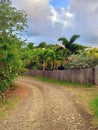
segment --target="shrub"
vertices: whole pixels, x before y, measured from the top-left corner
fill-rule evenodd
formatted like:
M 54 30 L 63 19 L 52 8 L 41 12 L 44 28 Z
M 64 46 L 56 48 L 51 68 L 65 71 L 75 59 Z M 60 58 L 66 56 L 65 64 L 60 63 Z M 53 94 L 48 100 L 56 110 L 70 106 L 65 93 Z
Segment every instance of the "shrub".
M 72 56 L 68 57 L 68 61 L 64 64 L 64 68 L 67 69 L 71 69 L 69 68 L 74 69 L 75 68 L 76 69 L 89 68 L 91 67 L 92 68 L 98 64 L 98 58 L 93 55 L 89 56 L 89 57 L 82 54 L 80 55 L 70 55 Z

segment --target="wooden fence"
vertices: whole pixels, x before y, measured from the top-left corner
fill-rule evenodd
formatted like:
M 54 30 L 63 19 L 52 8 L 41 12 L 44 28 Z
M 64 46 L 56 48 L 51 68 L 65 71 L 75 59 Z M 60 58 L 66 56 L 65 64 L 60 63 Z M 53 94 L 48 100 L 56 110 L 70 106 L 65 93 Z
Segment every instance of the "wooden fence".
M 94 80 L 95 78 L 94 82 L 97 86 L 98 84 L 98 66 L 95 67 L 94 76 Z
M 59 80 L 63 80 L 69 82 L 81 83 L 86 84 L 94 84 L 98 85 L 98 66 L 96 67 L 95 68 L 95 69 L 90 68 L 88 69 L 79 69 L 63 70 L 54 70 L 52 71 L 48 70 L 50 71 L 46 70 L 27 70 L 29 71 L 25 73 L 25 75 L 30 76 L 40 76 L 53 79 Z

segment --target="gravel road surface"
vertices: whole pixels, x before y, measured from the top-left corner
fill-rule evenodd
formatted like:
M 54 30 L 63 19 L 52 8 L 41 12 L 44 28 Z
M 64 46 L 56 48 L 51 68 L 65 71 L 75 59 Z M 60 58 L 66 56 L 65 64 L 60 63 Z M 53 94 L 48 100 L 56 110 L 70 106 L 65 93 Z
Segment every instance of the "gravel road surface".
M 32 78 L 25 77 L 21 77 L 15 82 L 18 84 L 29 89 L 28 94 L 28 96 L 22 100 L 16 108 L 11 113 L 7 118 L 0 121 L 0 130 L 95 130 L 95 128 L 93 128 L 90 122 L 91 121 L 91 117 L 80 105 L 76 103 L 76 99 L 75 96 L 68 91 L 62 88 L 52 84 L 45 83 L 36 79 Z

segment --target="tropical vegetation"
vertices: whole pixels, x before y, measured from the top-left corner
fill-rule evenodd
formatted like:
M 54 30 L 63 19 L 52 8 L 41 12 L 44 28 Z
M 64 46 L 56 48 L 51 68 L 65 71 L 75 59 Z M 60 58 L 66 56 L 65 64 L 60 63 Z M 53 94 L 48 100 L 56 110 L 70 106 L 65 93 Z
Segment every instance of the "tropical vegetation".
M 31 45 L 31 43 L 29 43 L 23 48 L 22 49 L 22 61 L 24 66 L 22 67 L 29 69 L 49 70 L 66 69 L 73 69 L 73 68 L 77 69 L 88 68 L 96 66 L 98 63 L 98 49 L 92 48 L 87 48 L 81 45 L 77 44 L 73 44 L 72 48 L 74 48 L 74 51 L 64 46 L 63 47 L 64 43 L 60 44 L 50 45 L 52 44 L 47 44 L 44 42 L 43 42 L 38 45 L 39 46 L 34 46 L 34 43 L 32 43 L 33 48 L 28 48 L 29 45 Z M 74 45 L 78 47 L 78 50 L 77 47 L 75 52 L 75 47 L 73 47 Z M 71 36 L 74 37 L 78 35 L 76 35 Z M 41 44 L 45 43 L 44 46 Z
M 21 67 L 22 61 L 21 63 L 20 53 L 20 49 L 22 45 L 22 42 L 19 37 L 18 39 L 19 32 L 21 32 L 27 24 L 27 16 L 24 11 L 23 13 L 21 10 L 17 10 L 16 8 L 12 7 L 12 3 L 10 2 L 9 2 L 5 4 L 1 2 L 0 3 L 0 93 L 2 97 L 3 97 L 2 93 L 6 91 L 7 87 L 8 89 L 10 85 L 11 86 L 14 80 L 18 74 Z

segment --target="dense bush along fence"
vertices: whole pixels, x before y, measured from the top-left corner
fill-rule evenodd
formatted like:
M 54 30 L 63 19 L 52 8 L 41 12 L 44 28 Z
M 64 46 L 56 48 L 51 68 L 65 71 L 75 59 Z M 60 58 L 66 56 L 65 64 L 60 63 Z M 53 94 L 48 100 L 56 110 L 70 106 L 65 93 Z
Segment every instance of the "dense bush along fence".
M 30 76 L 40 76 L 53 79 L 59 80 L 63 80 L 69 82 L 81 83 L 86 84 L 94 84 L 98 85 L 98 66 L 96 67 L 95 68 L 95 69 L 90 68 L 86 69 L 78 69 L 62 70 L 52 70 L 54 71 L 46 70 L 28 70 L 25 74 L 25 75 Z

